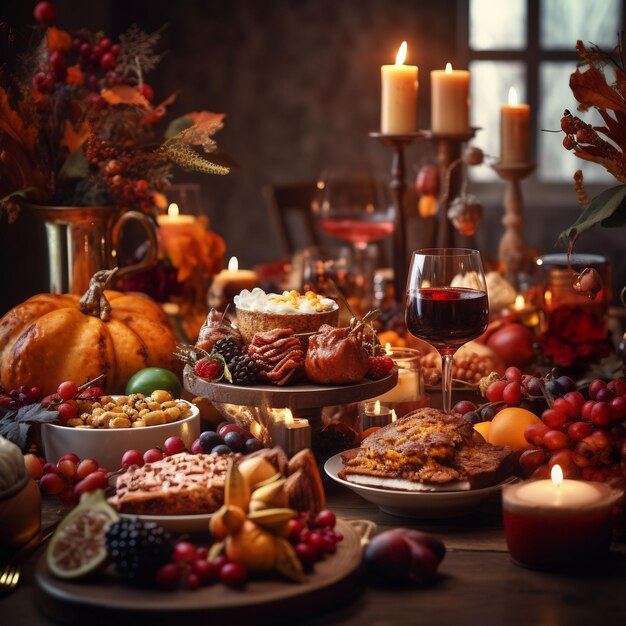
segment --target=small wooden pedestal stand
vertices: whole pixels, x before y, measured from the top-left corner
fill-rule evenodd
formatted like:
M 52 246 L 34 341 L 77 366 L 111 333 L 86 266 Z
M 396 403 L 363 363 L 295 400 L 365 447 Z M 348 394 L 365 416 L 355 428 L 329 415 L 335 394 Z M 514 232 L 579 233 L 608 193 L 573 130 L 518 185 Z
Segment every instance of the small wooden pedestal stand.
M 499 246 L 499 261 L 504 268 L 505 276 L 514 286 L 518 286 L 517 276 L 521 273 L 528 270 L 530 259 L 530 252 L 523 233 L 524 225 L 523 204 L 520 181 L 528 176 L 535 168 L 535 163 L 530 162 L 514 163 L 499 163 L 491 166 L 505 182 L 504 205 L 505 212 L 502 221 L 505 231 L 501 238 Z

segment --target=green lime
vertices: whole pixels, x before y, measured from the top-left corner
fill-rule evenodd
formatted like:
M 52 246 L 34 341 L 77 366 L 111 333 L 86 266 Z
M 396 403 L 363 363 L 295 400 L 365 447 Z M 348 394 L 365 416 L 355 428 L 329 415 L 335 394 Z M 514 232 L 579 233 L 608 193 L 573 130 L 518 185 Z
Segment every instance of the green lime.
M 133 393 L 141 393 L 148 396 L 155 390 L 163 390 L 167 391 L 175 398 L 180 398 L 182 389 L 181 383 L 177 375 L 168 369 L 152 367 L 140 370 L 133 375 L 128 382 L 125 391 L 127 395 Z

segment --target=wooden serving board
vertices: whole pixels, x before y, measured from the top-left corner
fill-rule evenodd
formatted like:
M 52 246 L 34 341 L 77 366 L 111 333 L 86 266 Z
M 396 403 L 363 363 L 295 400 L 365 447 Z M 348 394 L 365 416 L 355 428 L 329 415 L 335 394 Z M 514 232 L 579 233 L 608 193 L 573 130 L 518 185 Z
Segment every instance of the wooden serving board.
M 258 385 L 246 386 L 234 385 L 227 382 L 211 382 L 196 376 L 190 366 L 185 366 L 184 383 L 186 389 L 195 395 L 204 397 L 213 402 L 225 403 L 246 406 L 266 406 L 274 408 L 311 409 L 327 406 L 357 402 L 381 395 L 397 385 L 398 372 L 396 367 L 384 378 L 377 380 L 367 380 L 349 385 L 317 385 L 306 383 L 281 387 L 274 385 Z
M 156 589 L 141 589 L 123 585 L 110 567 L 94 577 L 77 581 L 63 581 L 52 576 L 48 571 L 45 554 L 39 560 L 36 571 L 36 596 L 39 607 L 51 619 L 64 623 L 85 625 L 106 624 L 125 625 L 174 623 L 175 618 L 186 625 L 214 623 L 230 626 L 266 623 L 296 623 L 302 619 L 347 602 L 362 590 L 361 549 L 361 537 L 349 522 L 338 520 L 337 528 L 344 536 L 344 540 L 338 544 L 336 553 L 317 563 L 307 582 L 298 584 L 280 579 L 274 574 L 272 578 L 251 580 L 243 590 L 235 590 L 218 583 L 192 591 L 181 589 L 170 592 Z

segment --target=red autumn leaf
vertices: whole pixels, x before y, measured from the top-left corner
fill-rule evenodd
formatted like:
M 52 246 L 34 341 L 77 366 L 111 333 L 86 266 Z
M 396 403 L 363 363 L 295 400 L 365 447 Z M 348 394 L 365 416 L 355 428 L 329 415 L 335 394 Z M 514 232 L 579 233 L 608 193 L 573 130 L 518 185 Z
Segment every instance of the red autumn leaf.
M 134 87 L 121 84 L 102 91 L 101 96 L 108 104 L 115 105 L 122 105 L 139 106 L 147 108 L 151 108 L 147 99 Z
M 589 66 L 583 73 L 578 68 L 570 77 L 570 87 L 577 101 L 580 102 L 584 110 L 592 106 L 600 109 L 619 110 L 626 112 L 626 101 L 613 89 L 608 85 L 602 72 L 593 66 Z

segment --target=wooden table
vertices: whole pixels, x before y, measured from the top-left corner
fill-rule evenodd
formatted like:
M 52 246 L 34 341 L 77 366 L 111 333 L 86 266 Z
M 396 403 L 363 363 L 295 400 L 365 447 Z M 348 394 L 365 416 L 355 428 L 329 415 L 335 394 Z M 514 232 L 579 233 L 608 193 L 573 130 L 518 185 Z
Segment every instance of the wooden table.
M 380 529 L 408 526 L 431 532 L 445 541 L 448 553 L 440 568 L 440 580 L 432 587 L 401 589 L 382 589 L 369 586 L 356 599 L 333 611 L 306 620 L 306 615 L 294 616 L 286 623 L 308 626 L 335 624 L 350 626 L 404 626 L 408 624 L 482 626 L 509 624 L 524 626 L 554 626 L 574 624 L 623 625 L 626 619 L 626 544 L 615 545 L 606 566 L 592 570 L 585 567 L 568 575 L 543 573 L 520 568 L 510 561 L 503 536 L 499 501 L 496 496 L 480 510 L 469 516 L 447 520 L 421 522 L 396 518 L 381 512 L 355 494 L 334 483 L 327 484 L 328 504 L 340 517 L 351 519 L 369 519 L 377 523 Z M 44 626 L 52 623 L 39 612 L 34 603 L 33 569 L 41 550 L 27 559 L 23 566 L 23 577 L 17 590 L 8 596 L 0 597 L 0 624 L 8 626 Z M 59 507 L 48 503 L 44 511 L 44 524 L 54 517 Z M 94 626 L 101 623 L 95 613 L 92 622 L 85 626 Z M 158 615 L 153 623 L 160 624 Z

